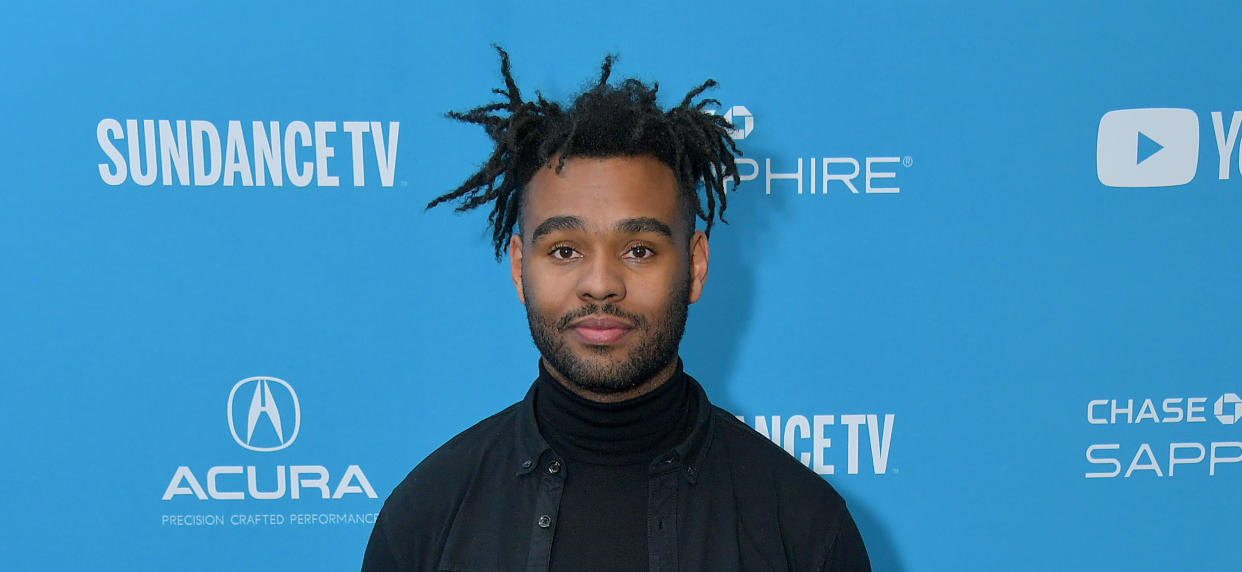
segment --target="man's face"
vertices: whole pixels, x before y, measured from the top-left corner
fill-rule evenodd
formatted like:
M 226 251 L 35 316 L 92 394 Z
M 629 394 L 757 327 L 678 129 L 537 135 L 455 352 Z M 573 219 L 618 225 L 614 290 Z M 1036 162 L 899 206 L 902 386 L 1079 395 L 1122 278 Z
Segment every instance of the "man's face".
M 512 276 L 520 300 L 525 304 L 533 339 L 553 374 L 587 397 L 602 401 L 626 398 L 650 390 L 649 382 L 666 379 L 675 369 L 678 345 L 684 328 L 687 305 L 699 299 L 706 275 L 708 252 L 706 237 L 684 224 L 674 174 L 666 165 L 649 155 L 605 158 L 569 158 L 558 174 L 551 166 L 540 169 L 528 183 L 521 223 L 522 234 L 511 238 L 509 249 Z

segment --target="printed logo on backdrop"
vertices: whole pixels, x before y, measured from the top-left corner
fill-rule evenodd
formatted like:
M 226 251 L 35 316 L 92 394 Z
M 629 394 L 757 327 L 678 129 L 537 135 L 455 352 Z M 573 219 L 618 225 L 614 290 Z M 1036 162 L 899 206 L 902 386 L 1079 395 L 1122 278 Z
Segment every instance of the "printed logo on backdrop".
M 277 378 L 260 376 L 243 379 L 235 384 L 229 396 L 227 411 L 230 431 L 235 441 L 243 447 L 255 451 L 274 451 L 286 448 L 296 439 L 300 427 L 301 413 L 297 395 L 288 383 Z M 239 389 L 254 387 L 245 418 L 236 415 L 234 405 Z M 285 412 L 284 420 L 291 421 L 291 429 L 287 436 L 280 412 L 282 408 L 274 397 L 271 389 L 274 385 L 287 397 L 283 400 Z M 253 443 L 257 423 L 260 437 L 257 445 Z M 270 446 L 262 446 L 266 439 Z M 244 397 L 246 391 L 242 390 L 240 395 Z M 245 431 L 239 431 L 243 426 Z
M 910 155 L 869 156 L 810 153 L 796 153 L 792 156 L 740 157 L 736 158 L 741 182 L 763 179 L 766 195 L 772 194 L 773 188 L 794 190 L 798 195 L 861 194 L 896 194 L 901 192 L 898 176 L 901 170 L 912 167 L 914 160 Z M 722 115 L 735 126 L 729 133 L 736 140 L 748 139 L 756 134 L 757 119 L 746 105 L 732 105 Z M 733 182 L 726 179 L 726 188 Z M 716 110 L 704 110 L 714 114 Z
M 1230 476 L 1235 478 L 1242 475 L 1242 466 L 1234 465 L 1242 461 L 1242 441 L 1237 440 L 1237 424 L 1242 418 L 1242 400 L 1236 392 L 1226 392 L 1213 399 L 1206 396 L 1175 396 L 1103 398 L 1089 400 L 1086 405 L 1086 420 L 1092 433 L 1108 433 L 1110 440 L 1099 439 L 1085 447 L 1087 468 L 1083 475 L 1090 479 L 1133 478 L 1171 478 L 1192 475 L 1200 477 Z
M 1231 425 L 1237 423 L 1242 416 L 1242 399 L 1235 393 L 1226 393 L 1216 400 L 1214 404 L 1214 413 L 1218 420 L 1223 424 Z
M 734 140 L 741 140 L 750 135 L 754 128 L 754 120 L 753 116 L 745 106 L 740 105 L 736 105 L 731 107 L 724 115 L 724 119 L 736 127 L 728 132 Z
M 168 526 L 264 526 L 346 524 L 373 524 L 377 513 L 373 511 L 358 512 L 314 503 L 378 498 L 360 465 L 347 463 L 335 478 L 328 464 L 272 464 L 281 460 L 268 455 L 289 448 L 298 437 L 302 422 L 301 402 L 292 385 L 283 379 L 269 376 L 254 376 L 237 381 L 229 392 L 225 408 L 229 432 L 238 446 L 251 452 L 245 454 L 246 461 L 231 459 L 232 463 L 201 467 L 180 464 L 175 470 L 160 500 L 185 508 L 202 509 L 206 505 L 208 512 L 164 512 L 160 524 Z M 275 510 L 269 503 L 280 500 L 280 510 Z
M 140 186 L 204 186 L 283 187 L 286 180 L 294 187 L 341 187 L 341 173 L 348 170 L 350 184 L 355 187 L 366 186 L 368 169 L 374 169 L 383 187 L 393 187 L 396 168 L 399 122 L 359 121 L 292 121 L 282 126 L 279 121 L 252 121 L 247 129 L 240 120 L 228 120 L 223 128 L 204 120 L 126 119 L 104 118 L 96 125 L 97 141 L 106 161 L 97 165 L 102 182 L 116 186 L 131 181 Z
M 1194 110 L 1181 108 L 1137 108 L 1107 111 L 1100 119 L 1097 134 L 1096 159 L 1097 177 L 1103 185 L 1122 188 L 1171 187 L 1189 184 L 1198 175 L 1201 140 L 1200 117 Z M 1213 111 L 1209 113 L 1218 158 L 1217 180 L 1230 179 L 1242 118 L 1242 111 L 1233 111 L 1227 128 L 1224 123 L 1224 112 Z M 1237 169 L 1242 173 L 1242 154 L 1239 154 Z
M 737 419 L 748 424 L 816 473 L 823 475 L 839 475 L 838 467 L 844 459 L 845 475 L 873 475 L 896 474 L 900 471 L 889 464 L 895 413 L 882 414 L 833 414 L 791 415 L 783 420 L 781 415 L 754 416 L 749 424 L 744 416 L 738 415 Z M 861 463 L 865 453 L 869 455 L 870 463 Z M 843 448 L 841 441 L 842 431 L 845 435 Z

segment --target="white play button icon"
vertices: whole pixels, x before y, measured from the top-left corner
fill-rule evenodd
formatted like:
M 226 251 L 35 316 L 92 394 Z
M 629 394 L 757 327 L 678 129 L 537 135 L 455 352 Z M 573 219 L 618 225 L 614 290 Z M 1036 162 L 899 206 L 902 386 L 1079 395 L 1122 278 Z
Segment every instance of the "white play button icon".
M 1198 117 L 1192 110 L 1178 108 L 1142 108 L 1110 111 L 1100 119 L 1097 142 L 1097 175 L 1102 184 L 1113 187 L 1154 187 L 1183 185 L 1191 181 L 1197 171 L 1199 136 Z

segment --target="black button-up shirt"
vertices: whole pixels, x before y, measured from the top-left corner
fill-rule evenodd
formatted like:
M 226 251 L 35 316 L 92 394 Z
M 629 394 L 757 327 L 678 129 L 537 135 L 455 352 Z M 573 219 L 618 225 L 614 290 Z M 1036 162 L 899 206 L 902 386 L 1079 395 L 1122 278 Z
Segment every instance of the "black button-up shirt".
M 652 462 L 648 469 L 647 519 L 649 568 L 653 571 L 692 570 L 821 570 L 870 571 L 861 536 L 840 497 L 827 482 L 730 414 L 711 405 L 700 386 L 691 378 L 689 382 L 698 401 L 698 415 L 689 437 Z M 524 400 L 460 433 L 420 463 L 389 496 L 375 524 L 363 561 L 363 571 L 416 570 L 545 570 L 549 568 L 564 478 L 560 459 L 540 434 L 534 412 L 534 386 Z

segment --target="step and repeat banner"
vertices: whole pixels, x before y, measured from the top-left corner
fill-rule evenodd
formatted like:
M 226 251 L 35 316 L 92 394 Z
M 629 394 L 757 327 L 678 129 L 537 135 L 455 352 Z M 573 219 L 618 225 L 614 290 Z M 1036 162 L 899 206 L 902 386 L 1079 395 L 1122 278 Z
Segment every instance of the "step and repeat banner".
M 524 93 L 565 101 L 595 77 L 605 53 L 620 54 L 613 76 L 659 81 L 666 106 L 708 77 L 743 153 L 723 224 L 713 231 L 711 270 L 702 300 L 692 306 L 682 357 L 713 399 L 833 484 L 850 504 L 877 570 L 1236 570 L 1242 496 L 1242 150 L 1242 76 L 1233 29 L 1242 9 L 1231 4 L 889 2 L 618 4 L 495 1 L 468 4 L 33 4 L 6 8 L 3 60 L 5 125 L 0 213 L 3 458 L 3 568 L 14 570 L 355 570 L 386 495 L 423 457 L 454 434 L 524 396 L 538 360 L 504 262 L 492 258 L 483 214 L 422 207 L 472 173 L 491 150 L 483 131 L 443 116 L 493 100 L 501 81 L 492 42 L 506 47 Z

